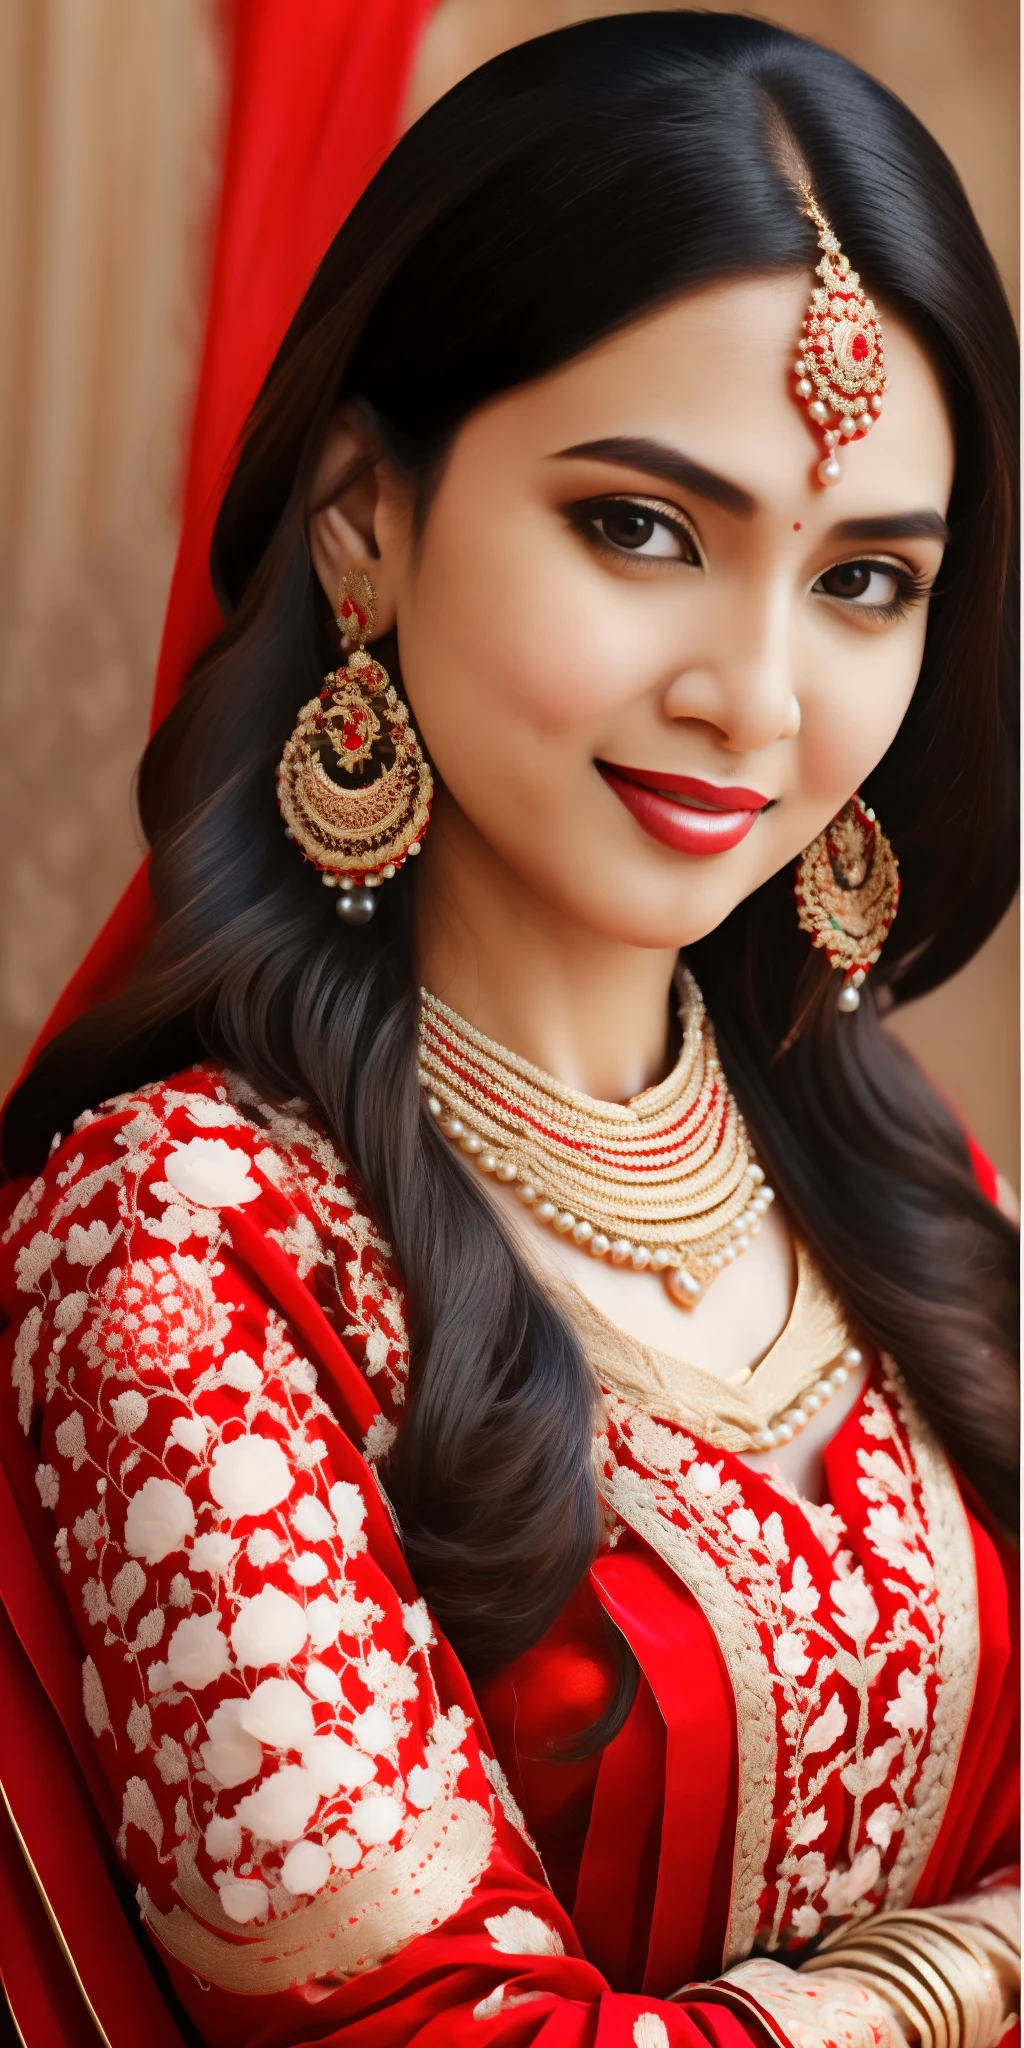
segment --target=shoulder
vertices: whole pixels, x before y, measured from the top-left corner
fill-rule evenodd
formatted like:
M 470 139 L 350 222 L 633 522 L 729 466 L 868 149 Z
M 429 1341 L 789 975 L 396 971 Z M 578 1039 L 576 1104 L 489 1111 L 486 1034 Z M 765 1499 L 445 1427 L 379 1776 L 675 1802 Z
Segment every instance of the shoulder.
M 59 1316 L 69 1296 L 94 1310 L 104 1304 L 130 1318 L 125 1334 L 136 1349 L 140 1328 L 164 1327 L 169 1302 L 188 1302 L 187 1327 L 177 1333 L 195 1351 L 260 1290 L 253 1264 L 284 1262 L 367 1373 L 377 1376 L 373 1390 L 385 1406 L 400 1403 L 408 1363 L 402 1291 L 389 1246 L 373 1221 L 356 1178 L 302 1102 L 269 1103 L 247 1081 L 213 1064 L 204 1064 L 111 1100 L 80 1118 L 31 1185 L 8 1190 L 0 1223 L 0 1295 L 9 1320 L 20 1323 L 31 1304 Z

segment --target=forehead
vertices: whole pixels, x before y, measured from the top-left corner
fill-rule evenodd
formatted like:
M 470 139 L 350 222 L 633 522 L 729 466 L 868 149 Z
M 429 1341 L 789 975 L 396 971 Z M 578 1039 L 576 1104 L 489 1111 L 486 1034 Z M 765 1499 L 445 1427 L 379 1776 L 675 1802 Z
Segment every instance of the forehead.
M 887 385 L 883 415 L 871 437 L 842 452 L 843 479 L 827 490 L 814 477 L 823 450 L 793 395 L 801 326 L 811 291 L 811 273 L 761 279 L 745 279 L 689 293 L 606 340 L 571 363 L 487 408 L 513 426 L 523 452 L 546 453 L 615 434 L 664 441 L 744 486 L 769 508 L 830 523 L 837 517 L 929 507 L 945 512 L 952 483 L 954 450 L 951 422 L 937 373 L 909 327 L 879 306 L 886 353 Z

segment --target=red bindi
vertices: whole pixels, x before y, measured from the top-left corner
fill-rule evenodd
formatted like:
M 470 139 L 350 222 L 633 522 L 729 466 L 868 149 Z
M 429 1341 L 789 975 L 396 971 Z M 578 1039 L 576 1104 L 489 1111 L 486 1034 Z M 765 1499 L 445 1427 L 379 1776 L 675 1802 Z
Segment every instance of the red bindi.
M 796 520 L 793 524 L 793 531 L 801 531 L 801 522 Z

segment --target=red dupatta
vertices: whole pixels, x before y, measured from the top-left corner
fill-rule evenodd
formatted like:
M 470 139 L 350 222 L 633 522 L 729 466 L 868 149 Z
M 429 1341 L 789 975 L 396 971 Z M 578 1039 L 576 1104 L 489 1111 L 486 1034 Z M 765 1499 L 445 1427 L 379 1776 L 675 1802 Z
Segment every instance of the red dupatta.
M 434 0 L 253 0 L 230 14 L 232 79 L 224 167 L 207 321 L 186 479 L 181 537 L 164 629 L 152 710 L 153 729 L 169 712 L 192 665 L 220 628 L 209 572 L 211 533 L 244 423 L 287 326 L 327 246 L 397 135 L 411 65 Z M 156 2048 L 180 2048 L 181 2038 L 137 1945 L 102 1840 L 103 1795 L 82 1714 L 79 1675 L 64 1637 L 50 1626 L 53 1601 L 9 1482 L 0 1471 L 0 1555 L 3 1559 L 5 1612 L 0 1617 L 5 1673 L 4 1721 L 8 1768 L 19 1782 L 20 1826 L 14 1825 L 9 1800 L 0 1821 L 0 1916 L 7 1931 L 4 1967 L 7 1993 L 29 2048 L 107 2041 L 121 2048 L 145 2038 Z M 149 934 L 152 913 L 147 862 L 143 862 L 47 1020 L 26 1062 L 68 1023 L 122 984 Z M 94 1812 L 82 1797 L 81 1772 L 97 1801 Z M 40 1889 L 26 1883 L 26 1857 Z
M 249 0 L 232 15 L 232 80 L 223 177 L 208 312 L 185 486 L 181 537 L 167 610 L 152 705 L 151 730 L 155 730 L 175 704 L 186 675 L 220 629 L 221 617 L 208 572 L 213 528 L 244 425 L 286 329 L 328 245 L 397 137 L 407 85 L 418 42 L 437 0 L 303 0 L 298 8 L 282 0 Z M 123 983 L 150 932 L 151 907 L 147 863 L 143 862 L 49 1016 L 25 1064 L 65 1026 Z

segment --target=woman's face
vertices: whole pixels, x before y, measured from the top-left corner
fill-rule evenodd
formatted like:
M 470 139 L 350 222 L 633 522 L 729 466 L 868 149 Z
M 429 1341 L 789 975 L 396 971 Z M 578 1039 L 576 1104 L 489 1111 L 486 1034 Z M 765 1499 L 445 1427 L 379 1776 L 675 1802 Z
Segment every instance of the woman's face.
M 482 407 L 459 431 L 417 546 L 406 492 L 385 482 L 374 516 L 382 594 L 396 615 L 405 692 L 440 779 L 435 829 L 457 833 L 463 859 L 474 847 L 562 917 L 619 942 L 673 948 L 698 940 L 816 836 L 887 751 L 909 704 L 921 662 L 929 591 L 940 565 L 955 451 L 941 388 L 924 352 L 894 317 L 883 318 L 889 389 L 876 431 L 843 453 L 841 483 L 826 489 L 815 478 L 821 450 L 791 392 L 810 277 L 790 276 L 707 288 L 667 306 L 553 374 Z

